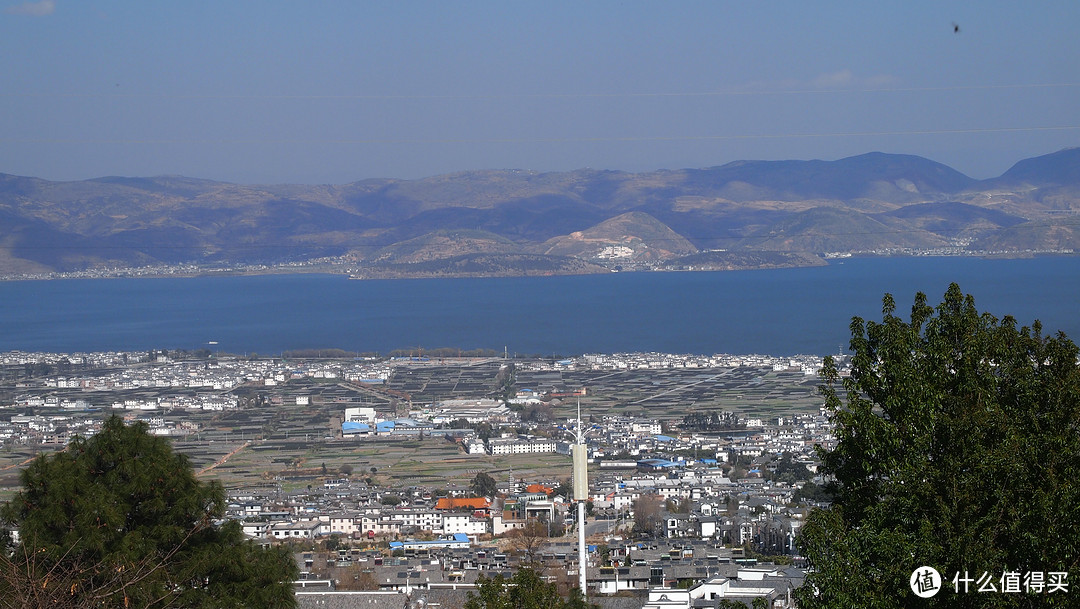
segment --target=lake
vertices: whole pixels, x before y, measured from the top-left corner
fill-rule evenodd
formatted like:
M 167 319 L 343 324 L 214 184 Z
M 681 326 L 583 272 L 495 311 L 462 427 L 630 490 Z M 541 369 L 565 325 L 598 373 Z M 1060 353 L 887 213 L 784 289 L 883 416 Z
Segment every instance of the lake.
M 1080 256 L 1065 256 L 1012 260 L 988 260 L 962 257 L 850 258 L 813 268 L 720 272 L 639 273 L 581 276 L 476 279 L 354 280 L 332 275 L 275 275 L 186 278 L 25 281 L 0 282 L 0 350 L 63 352 L 203 348 L 213 341 L 224 352 L 274 354 L 288 349 L 333 348 L 365 352 L 422 347 L 488 348 L 520 354 L 571 355 L 594 352 L 753 353 L 779 355 L 835 353 L 848 344 L 851 316 L 880 319 L 883 293 L 895 295 L 898 311 L 906 315 L 917 291 L 924 291 L 935 305 L 953 280 L 974 297 L 978 308 L 1000 317 L 1010 313 L 1024 326 L 1041 319 L 1046 334 L 1060 329 L 1075 339 L 1080 332 Z

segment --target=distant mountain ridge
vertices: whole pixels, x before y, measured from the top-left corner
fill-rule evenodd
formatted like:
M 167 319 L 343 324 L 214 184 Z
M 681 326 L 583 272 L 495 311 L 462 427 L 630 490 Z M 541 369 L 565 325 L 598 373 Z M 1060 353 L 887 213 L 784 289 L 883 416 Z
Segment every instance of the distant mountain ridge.
M 944 165 L 916 156 L 874 152 L 833 161 L 737 161 L 715 168 L 691 171 L 695 179 L 706 184 L 710 182 L 724 185 L 721 191 L 732 195 L 732 200 L 752 200 L 766 198 L 785 200 L 854 200 L 862 198 L 883 199 L 898 203 L 914 201 L 923 192 L 955 194 L 970 186 L 974 180 Z M 747 197 L 748 192 L 740 192 L 742 185 L 748 185 L 755 196 Z
M 0 274 L 7 276 L 108 267 L 274 265 L 321 259 L 361 276 L 414 276 L 594 272 L 622 269 L 737 268 L 821 263 L 824 255 L 975 249 L 1020 254 L 1033 250 L 1080 250 L 1080 147 L 1020 161 L 998 178 L 977 180 L 923 157 L 874 152 L 832 161 L 738 161 L 717 167 L 633 173 L 587 169 L 546 173 L 518 170 L 468 171 L 416 180 L 372 179 L 341 185 L 243 185 L 178 176 L 110 177 L 64 182 L 0 174 Z

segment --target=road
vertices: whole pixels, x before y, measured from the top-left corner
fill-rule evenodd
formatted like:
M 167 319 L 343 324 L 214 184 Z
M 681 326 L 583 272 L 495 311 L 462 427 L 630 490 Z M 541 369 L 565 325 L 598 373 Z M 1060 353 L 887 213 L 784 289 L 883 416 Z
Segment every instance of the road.
M 606 536 L 613 533 L 616 525 L 627 526 L 627 521 L 625 518 L 620 520 L 606 520 L 594 518 L 587 518 L 586 521 L 585 531 L 587 539 L 593 536 Z

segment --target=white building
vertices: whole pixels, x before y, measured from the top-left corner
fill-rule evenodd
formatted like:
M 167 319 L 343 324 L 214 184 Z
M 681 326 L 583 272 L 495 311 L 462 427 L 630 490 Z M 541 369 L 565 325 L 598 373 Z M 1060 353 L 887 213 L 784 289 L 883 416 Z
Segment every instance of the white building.
M 351 407 L 344 410 L 344 420 L 347 422 L 357 422 L 366 423 L 373 426 L 376 422 L 376 412 L 374 408 L 364 407 Z
M 467 535 L 476 535 L 485 534 L 490 532 L 487 519 L 475 518 L 472 514 L 456 513 L 448 513 L 443 515 L 443 535 L 451 535 L 460 533 Z
M 501 438 L 497 439 L 493 438 L 487 441 L 487 450 L 490 455 L 518 454 L 543 453 L 556 453 L 556 442 L 552 439 L 528 437 L 530 438 L 520 438 Z
M 270 529 L 270 534 L 276 539 L 311 539 L 316 537 L 321 534 L 323 523 L 317 520 L 306 520 L 302 521 L 274 524 Z
M 319 530 L 328 534 L 333 534 L 350 535 L 363 533 L 362 528 L 362 521 L 354 516 L 344 515 L 332 516 L 320 516 L 318 520 L 322 523 Z

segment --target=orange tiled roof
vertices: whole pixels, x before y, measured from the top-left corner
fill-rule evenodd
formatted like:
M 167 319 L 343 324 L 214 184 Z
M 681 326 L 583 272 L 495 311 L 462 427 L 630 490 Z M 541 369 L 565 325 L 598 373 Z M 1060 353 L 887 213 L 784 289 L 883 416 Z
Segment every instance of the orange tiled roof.
M 490 502 L 485 497 L 465 498 L 452 498 L 442 497 L 436 502 L 435 509 L 441 509 L 446 510 L 460 508 L 485 509 L 490 506 Z
M 550 495 L 554 489 L 540 484 L 531 484 L 526 487 L 526 491 L 529 493 L 542 493 Z

